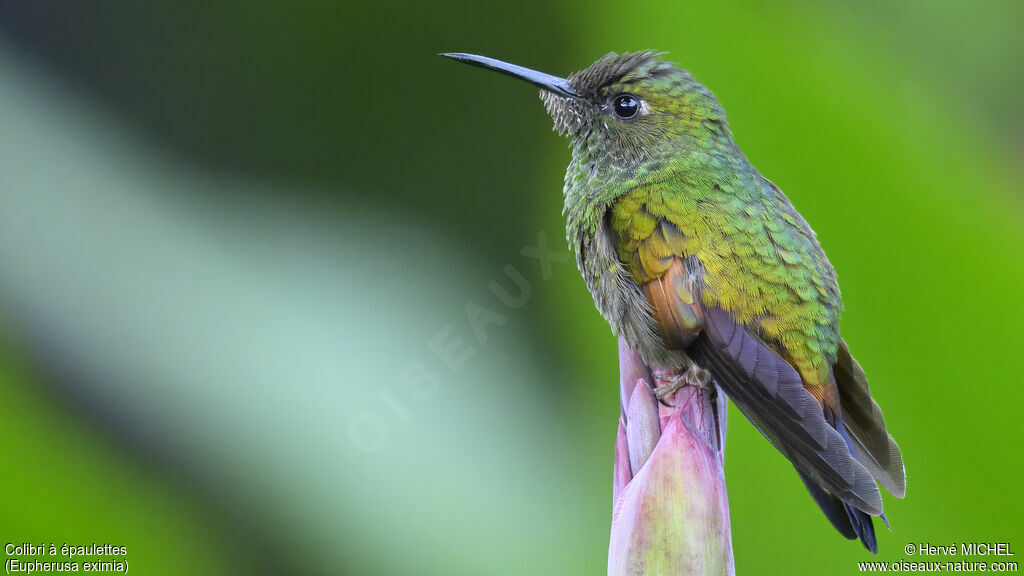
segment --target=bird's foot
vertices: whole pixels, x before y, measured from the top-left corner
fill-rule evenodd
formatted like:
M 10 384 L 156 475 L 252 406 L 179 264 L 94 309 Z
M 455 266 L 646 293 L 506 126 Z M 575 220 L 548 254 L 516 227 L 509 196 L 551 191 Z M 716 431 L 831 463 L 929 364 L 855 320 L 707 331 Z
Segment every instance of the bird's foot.
M 669 401 L 677 391 L 685 386 L 693 386 L 707 390 L 713 389 L 711 374 L 708 370 L 701 368 L 695 364 L 691 364 L 685 372 L 673 375 L 662 383 L 658 381 L 658 385 L 653 391 L 658 400 L 667 406 L 673 406 Z

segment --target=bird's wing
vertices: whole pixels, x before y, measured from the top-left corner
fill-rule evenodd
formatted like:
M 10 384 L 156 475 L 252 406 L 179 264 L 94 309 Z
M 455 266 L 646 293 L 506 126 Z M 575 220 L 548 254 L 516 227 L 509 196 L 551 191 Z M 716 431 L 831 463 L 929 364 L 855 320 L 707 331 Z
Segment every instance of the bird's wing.
M 704 331 L 686 350 L 697 363 L 711 372 L 719 385 L 762 434 L 808 478 L 842 500 L 871 515 L 882 514 L 881 497 L 874 479 L 865 467 L 858 462 L 840 433 L 827 420 L 821 404 L 805 387 L 801 377 L 791 365 L 745 326 L 737 323 L 727 311 L 717 307 L 703 308 Z
M 717 382 L 751 421 L 804 476 L 844 502 L 874 516 L 882 513 L 881 497 L 872 475 L 855 457 L 856 442 L 845 442 L 840 395 L 825 348 L 836 345 L 835 309 L 841 306 L 834 274 L 809 227 L 777 189 L 766 182 L 760 205 L 733 202 L 728 196 L 699 192 L 681 196 L 655 184 L 636 189 L 611 207 L 610 222 L 619 258 L 635 282 L 644 288 L 658 332 L 667 348 L 682 350 L 713 374 Z M 765 218 L 765 213 L 780 214 L 779 218 Z
M 871 396 L 865 373 L 857 361 L 853 358 L 845 341 L 839 339 L 837 359 L 833 370 L 838 387 L 844 422 L 850 433 L 854 452 L 879 484 L 895 497 L 901 498 L 905 495 L 906 483 L 905 471 L 901 451 L 892 436 L 888 433 L 881 409 Z

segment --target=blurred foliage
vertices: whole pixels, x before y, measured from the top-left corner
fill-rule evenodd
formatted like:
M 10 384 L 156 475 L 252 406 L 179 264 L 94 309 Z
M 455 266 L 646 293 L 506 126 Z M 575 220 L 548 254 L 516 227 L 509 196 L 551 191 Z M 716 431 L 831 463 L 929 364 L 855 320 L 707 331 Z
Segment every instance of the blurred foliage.
M 0 358 L 0 419 L 11 465 L 0 478 L 0 540 L 118 541 L 143 573 L 535 573 L 590 574 L 604 571 L 610 510 L 612 452 L 618 406 L 615 342 L 570 264 L 556 265 L 549 283 L 519 251 L 541 232 L 561 251 L 561 178 L 568 156 L 530 87 L 435 57 L 447 50 L 483 53 L 560 75 L 582 67 L 609 50 L 663 49 L 718 95 L 747 158 L 786 192 L 817 232 L 838 271 L 846 305 L 841 331 L 863 366 L 907 461 L 908 498 L 886 502 L 893 533 L 880 530 L 880 559 L 897 560 L 906 542 L 1021 541 L 1021 431 L 1013 407 L 1024 399 L 1014 370 L 1024 313 L 1021 165 L 1024 143 L 1019 2 L 759 2 L 546 4 L 261 2 L 0 2 L 0 269 L 0 309 L 9 344 Z M 835 534 L 783 459 L 735 412 L 731 417 L 726 463 L 738 570 L 774 565 L 789 575 L 849 570 L 869 554 Z M 511 311 L 463 371 L 444 375 L 440 391 L 401 421 L 379 397 L 409 358 L 433 358 L 426 343 L 445 324 L 472 339 L 461 308 L 468 302 L 497 306 L 486 285 L 512 263 L 534 283 L 529 305 Z M 347 423 L 361 409 L 377 410 L 392 421 L 387 447 L 371 455 L 352 449 Z

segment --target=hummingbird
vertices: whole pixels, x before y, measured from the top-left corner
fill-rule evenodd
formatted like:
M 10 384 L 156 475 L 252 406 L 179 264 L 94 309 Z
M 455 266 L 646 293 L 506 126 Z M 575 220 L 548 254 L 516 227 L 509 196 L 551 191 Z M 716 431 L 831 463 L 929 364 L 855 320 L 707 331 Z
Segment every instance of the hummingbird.
M 838 532 L 877 553 L 873 516 L 885 519 L 879 486 L 900 499 L 905 495 L 906 476 L 902 456 L 869 389 L 866 375 L 840 334 L 838 322 L 843 306 L 836 274 L 812 229 L 780 189 L 756 170 L 736 145 L 719 101 L 687 71 L 662 58 L 662 53 L 646 51 L 605 55 L 585 69 L 562 78 L 487 57 L 457 52 L 441 55 L 515 77 L 535 85 L 557 132 L 571 140 L 571 156 L 563 186 L 567 239 L 594 303 L 611 327 L 648 366 L 678 374 L 670 385 L 655 391 L 659 398 L 685 384 L 721 390 L 780 453 L 792 463 L 815 502 Z

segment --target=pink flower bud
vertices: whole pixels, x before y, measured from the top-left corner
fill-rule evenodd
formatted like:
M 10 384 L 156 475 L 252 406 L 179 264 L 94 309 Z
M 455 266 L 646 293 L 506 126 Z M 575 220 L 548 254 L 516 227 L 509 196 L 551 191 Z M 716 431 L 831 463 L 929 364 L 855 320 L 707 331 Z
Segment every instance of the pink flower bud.
M 608 575 L 620 576 L 661 575 L 734 575 L 728 504 L 720 447 L 724 436 L 724 419 L 715 415 L 724 409 L 725 402 L 711 402 L 712 391 L 686 386 L 667 398 L 671 408 L 659 403 L 651 390 L 652 372 L 620 339 L 622 417 L 619 422 L 614 473 L 614 506 L 609 553 Z M 661 386 L 664 371 L 654 370 Z

